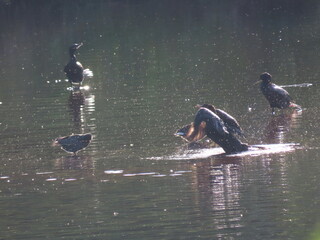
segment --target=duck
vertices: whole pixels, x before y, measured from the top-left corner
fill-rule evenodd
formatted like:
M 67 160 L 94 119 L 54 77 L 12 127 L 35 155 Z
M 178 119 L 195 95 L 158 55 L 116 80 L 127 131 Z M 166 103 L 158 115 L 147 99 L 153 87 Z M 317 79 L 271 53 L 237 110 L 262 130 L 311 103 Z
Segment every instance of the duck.
M 181 136 L 189 142 L 199 141 L 206 136 L 209 138 L 221 147 L 222 147 L 226 154 L 237 153 L 249 150 L 249 146 L 241 141 L 235 137 L 235 135 L 229 132 L 223 120 L 214 112 L 206 107 L 201 106 L 197 112 L 194 121 L 190 124 L 185 126 L 177 131 L 176 134 L 177 136 Z
M 260 89 L 262 93 L 268 101 L 271 108 L 272 114 L 275 114 L 275 108 L 284 109 L 291 107 L 296 109 L 301 110 L 301 106 L 295 104 L 287 91 L 281 87 L 271 82 L 272 80 L 272 75 L 267 72 L 265 72 L 260 75 L 260 80 L 262 81 L 260 85 Z
M 70 61 L 68 63 L 64 68 L 64 71 L 71 86 L 80 86 L 84 78 L 84 69 L 81 63 L 78 61 L 77 60 L 75 53 L 82 45 L 83 47 L 83 43 L 73 43 L 69 48 Z
M 59 137 L 55 139 L 54 144 L 55 145 L 60 145 L 63 150 L 69 153 L 73 153 L 74 156 L 76 156 L 78 151 L 79 151 L 87 147 L 90 143 L 92 139 L 92 134 L 88 133 L 86 134 L 73 134 L 69 136 Z

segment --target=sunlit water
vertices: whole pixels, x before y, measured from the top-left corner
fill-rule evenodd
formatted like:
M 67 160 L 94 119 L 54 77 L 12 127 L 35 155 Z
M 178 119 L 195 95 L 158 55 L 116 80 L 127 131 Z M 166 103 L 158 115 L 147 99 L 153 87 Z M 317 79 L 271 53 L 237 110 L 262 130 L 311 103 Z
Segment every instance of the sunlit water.
M 155 160 L 186 160 L 205 159 L 210 157 L 219 156 L 223 156 L 224 158 L 237 157 L 253 156 L 266 155 L 287 152 L 291 152 L 295 150 L 300 148 L 299 144 L 288 143 L 286 144 L 276 144 L 254 145 L 250 146 L 249 150 L 244 152 L 225 155 L 225 154 L 222 148 L 211 148 L 192 150 L 186 149 L 184 148 L 179 151 L 180 152 L 173 155 L 157 157 L 152 157 L 148 159 Z
M 68 1 L 64 3 L 53 1 L 40 1 L 36 4 L 14 1 L 0 1 L 1 36 L 0 141 L 0 239 L 280 239 L 316 239 L 319 222 L 320 177 L 319 124 L 319 51 L 318 34 L 319 18 L 317 2 L 281 5 L 277 1 L 265 3 L 200 1 Z M 245 131 L 242 141 L 254 146 L 250 151 L 226 156 L 218 146 L 200 149 L 189 149 L 184 141 L 174 136 L 177 129 L 193 121 L 196 110 L 193 106 L 203 103 L 211 103 L 233 115 Z M 274 116 L 255 82 L 263 71 L 269 71 L 277 84 L 285 87 L 303 111 L 279 110 Z M 80 89 L 73 89 L 65 79 L 63 68 L 68 61 L 68 46 L 76 41 L 85 43 L 77 54 L 78 60 L 93 72 L 93 77 L 85 80 Z M 74 157 L 51 144 L 57 137 L 90 132 L 94 136 L 91 145 Z

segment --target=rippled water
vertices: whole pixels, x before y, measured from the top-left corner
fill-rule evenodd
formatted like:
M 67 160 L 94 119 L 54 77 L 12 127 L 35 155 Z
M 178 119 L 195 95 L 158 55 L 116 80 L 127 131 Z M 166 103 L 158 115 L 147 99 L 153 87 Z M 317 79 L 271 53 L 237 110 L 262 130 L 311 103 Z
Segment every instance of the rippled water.
M 0 239 L 282 239 L 313 240 L 319 237 L 320 162 L 319 137 L 319 89 L 318 48 L 319 3 L 312 1 L 308 3 L 271 1 L 267 3 L 256 3 L 249 1 L 223 3 L 215 1 L 72 1 L 13 1 L 0 1 L 0 61 L 1 65 L 0 112 Z M 215 146 L 191 150 L 182 139 L 174 136 L 176 130 L 192 121 L 196 110 L 194 106 L 200 103 L 212 103 L 237 118 L 245 133 L 244 142 L 266 148 L 228 156 Z M 260 72 L 269 71 L 277 83 L 285 87 L 302 108 L 302 112 L 290 110 L 279 111 L 273 116 L 256 83 Z M 75 41 L 85 43 L 76 56 L 83 65 L 93 71 L 94 77 L 85 81 L 82 91 L 71 91 L 62 70 L 68 59 L 68 46 Z M 51 144 L 56 137 L 91 132 L 94 137 L 90 145 L 76 156 L 72 156 Z

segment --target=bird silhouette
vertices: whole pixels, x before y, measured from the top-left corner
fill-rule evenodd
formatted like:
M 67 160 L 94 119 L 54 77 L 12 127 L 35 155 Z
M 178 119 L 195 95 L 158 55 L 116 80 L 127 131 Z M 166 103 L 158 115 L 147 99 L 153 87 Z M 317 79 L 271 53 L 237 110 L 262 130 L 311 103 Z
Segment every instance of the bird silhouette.
M 239 140 L 231 133 L 228 130 L 225 124 L 221 118 L 215 113 L 209 109 L 205 107 L 201 107 L 197 112 L 193 123 L 185 126 L 177 131 L 176 135 L 181 136 L 186 140 L 190 142 L 198 141 L 206 136 L 216 143 L 221 147 L 222 147 L 227 154 L 245 151 L 247 151 L 249 147 L 248 145 L 243 143 Z
M 91 141 L 92 140 L 92 136 L 89 132 L 88 134 L 78 134 L 67 136 L 57 138 L 54 142 L 54 145 L 60 145 L 62 149 L 66 151 L 67 152 L 72 153 L 76 156 L 77 152 L 87 147 Z
M 260 85 L 260 89 L 263 94 L 268 101 L 270 105 L 273 115 L 275 112 L 275 108 L 283 109 L 291 107 L 296 108 L 301 110 L 301 108 L 299 105 L 295 104 L 287 91 L 281 87 L 271 82 L 272 77 L 269 73 L 265 72 L 260 75 L 260 80 L 262 80 L 261 84 Z
M 218 115 L 224 123 L 229 133 L 236 134 L 237 134 L 240 136 L 244 136 L 243 131 L 236 119 L 232 116 L 226 112 L 220 109 L 214 108 L 216 107 L 211 104 L 205 104 L 201 105 L 200 104 L 196 105 L 197 109 L 201 107 L 206 108 Z
M 80 86 L 84 78 L 84 70 L 82 64 L 78 61 L 77 60 L 75 53 L 77 49 L 78 49 L 83 45 L 82 43 L 78 44 L 79 43 L 74 43 L 74 44 L 70 46 L 69 51 L 70 56 L 70 60 L 66 66 L 64 68 L 64 72 L 65 72 L 70 84 L 73 86 Z

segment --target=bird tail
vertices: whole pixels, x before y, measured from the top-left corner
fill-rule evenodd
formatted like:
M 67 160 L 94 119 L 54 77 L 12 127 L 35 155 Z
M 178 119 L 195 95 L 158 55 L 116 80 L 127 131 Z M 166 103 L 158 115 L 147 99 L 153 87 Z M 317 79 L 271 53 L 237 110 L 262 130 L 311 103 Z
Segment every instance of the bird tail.
M 298 111 L 302 111 L 302 107 L 299 105 L 291 102 L 289 106 L 289 107 L 297 109 Z

